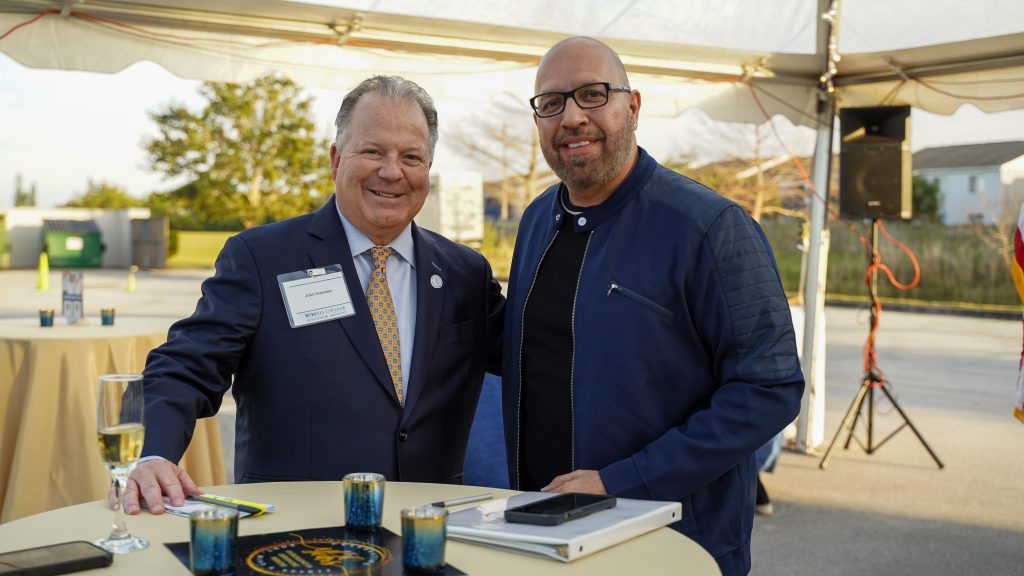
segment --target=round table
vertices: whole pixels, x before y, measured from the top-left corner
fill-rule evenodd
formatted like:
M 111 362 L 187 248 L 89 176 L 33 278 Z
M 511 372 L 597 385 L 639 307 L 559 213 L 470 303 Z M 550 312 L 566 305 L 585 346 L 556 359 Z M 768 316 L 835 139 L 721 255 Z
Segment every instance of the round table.
M 82 324 L 64 325 L 58 317 L 55 326 L 42 328 L 37 318 L 0 318 L 0 522 L 5 522 L 44 511 L 103 498 L 111 481 L 99 457 L 96 436 L 96 390 L 99 375 L 107 373 L 137 373 L 143 369 L 148 352 L 165 341 L 172 318 L 149 316 L 135 317 L 117 317 L 114 326 L 102 326 L 98 318 L 89 317 Z M 198 421 L 191 445 L 180 463 L 199 484 L 224 484 L 226 480 L 219 429 L 215 417 Z
M 564 563 L 449 540 L 447 547 L 447 561 L 455 567 L 469 574 L 504 575 L 575 575 L 686 574 L 690 576 L 720 575 L 715 560 L 694 541 L 671 529 L 662 528 L 569 563 Z M 277 505 L 277 512 L 239 520 L 239 536 L 271 533 L 292 530 L 338 526 L 343 523 L 341 482 L 290 482 L 222 486 L 205 489 L 210 493 Z M 0 552 L 73 540 L 94 540 L 107 535 L 114 513 L 102 502 L 92 502 L 48 512 L 0 525 Z M 190 573 L 162 543 L 189 541 L 189 522 L 187 518 L 165 514 L 157 516 L 145 512 L 128 518 L 128 526 L 132 533 L 150 540 L 150 547 L 140 552 L 116 556 L 113 565 L 95 572 L 112 575 L 181 575 Z M 489 491 L 497 498 L 516 494 L 508 490 L 452 485 L 388 482 L 386 486 L 383 521 L 385 527 L 397 534 L 401 534 L 399 513 L 402 508 Z

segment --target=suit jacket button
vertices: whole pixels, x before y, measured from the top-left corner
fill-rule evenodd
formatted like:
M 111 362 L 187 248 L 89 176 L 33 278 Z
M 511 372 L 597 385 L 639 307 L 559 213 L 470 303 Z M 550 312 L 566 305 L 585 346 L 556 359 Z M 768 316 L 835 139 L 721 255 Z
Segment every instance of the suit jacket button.
M 398 438 L 399 440 L 403 442 L 407 440 L 408 439 L 408 435 L 406 431 L 402 430 L 403 431 L 399 431 Z

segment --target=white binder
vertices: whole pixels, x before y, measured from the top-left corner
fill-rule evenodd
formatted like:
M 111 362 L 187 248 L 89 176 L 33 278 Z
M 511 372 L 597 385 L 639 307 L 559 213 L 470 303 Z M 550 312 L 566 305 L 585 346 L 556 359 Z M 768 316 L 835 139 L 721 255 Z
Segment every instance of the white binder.
M 675 522 L 682 518 L 682 508 L 679 502 L 650 501 L 618 498 L 615 507 L 554 526 L 544 526 L 505 522 L 503 510 L 553 496 L 549 493 L 528 492 L 508 498 L 490 501 L 478 506 L 451 513 L 448 522 L 448 537 L 454 540 L 478 544 L 500 549 L 520 552 L 565 562 L 569 562 Z

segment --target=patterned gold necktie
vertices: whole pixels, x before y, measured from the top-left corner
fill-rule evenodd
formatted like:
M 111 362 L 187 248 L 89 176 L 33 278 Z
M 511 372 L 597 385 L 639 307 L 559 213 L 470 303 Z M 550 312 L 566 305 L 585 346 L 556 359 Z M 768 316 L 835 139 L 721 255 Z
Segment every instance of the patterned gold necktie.
M 389 246 L 374 246 L 370 250 L 373 261 L 373 267 L 366 293 L 367 301 L 390 373 L 398 400 L 404 405 L 400 343 L 397 317 L 386 275 L 387 258 L 395 251 Z

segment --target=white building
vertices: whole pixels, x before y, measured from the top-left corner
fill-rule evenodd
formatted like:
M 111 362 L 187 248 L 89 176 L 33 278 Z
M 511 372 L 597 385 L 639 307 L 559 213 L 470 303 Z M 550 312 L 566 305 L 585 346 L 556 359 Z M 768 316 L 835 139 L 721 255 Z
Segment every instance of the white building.
M 1001 219 L 1004 214 L 1017 215 L 1019 204 L 1024 197 L 1024 141 L 1007 142 L 978 144 L 923 149 L 913 155 L 913 173 L 938 184 L 941 196 L 940 208 L 945 224 L 990 223 Z
M 484 208 L 482 175 L 478 172 L 454 171 L 441 171 L 430 174 L 430 183 L 429 192 L 420 211 L 415 218 L 416 224 L 440 234 L 453 241 L 477 248 L 482 244 L 484 233 Z

